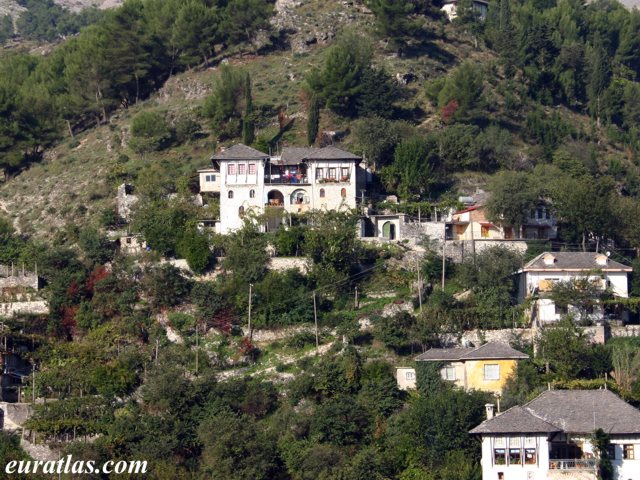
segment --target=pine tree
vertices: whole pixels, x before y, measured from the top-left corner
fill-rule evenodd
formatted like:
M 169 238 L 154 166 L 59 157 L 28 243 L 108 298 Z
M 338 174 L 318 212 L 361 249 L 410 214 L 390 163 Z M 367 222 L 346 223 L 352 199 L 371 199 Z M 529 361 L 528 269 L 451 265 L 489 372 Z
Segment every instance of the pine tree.
M 250 145 L 254 142 L 255 136 L 255 127 L 253 117 L 253 104 L 250 74 L 248 72 L 245 77 L 245 109 L 243 119 L 243 129 L 242 133 L 243 139 L 243 144 Z
M 514 41 L 515 33 L 515 29 L 512 22 L 512 15 L 510 7 L 510 0 L 500 0 L 499 5 L 499 9 L 497 22 L 496 49 L 500 54 L 504 67 L 506 77 L 512 77 L 515 72 L 516 49 L 516 45 Z
M 307 141 L 309 145 L 313 145 L 315 141 L 318 134 L 319 126 L 319 118 L 320 114 L 319 109 L 319 102 L 317 96 L 314 94 L 311 99 L 309 109 L 308 119 L 307 126 Z
M 590 71 L 588 87 L 589 107 L 591 113 L 596 119 L 597 125 L 600 126 L 601 117 L 603 108 L 602 103 L 602 96 L 609 84 L 611 73 L 610 65 L 608 59 L 608 55 L 599 38 L 596 38 L 593 49 L 590 56 Z

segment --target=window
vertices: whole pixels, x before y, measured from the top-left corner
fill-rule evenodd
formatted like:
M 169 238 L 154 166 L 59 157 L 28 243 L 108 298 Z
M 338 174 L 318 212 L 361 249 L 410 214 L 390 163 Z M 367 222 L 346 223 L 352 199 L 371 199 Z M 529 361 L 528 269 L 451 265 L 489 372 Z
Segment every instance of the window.
M 341 170 L 341 178 L 344 182 L 345 181 L 349 179 L 349 168 L 345 167 L 342 167 Z
M 324 172 L 323 168 L 316 168 L 316 179 L 323 179 L 324 177 Z
M 341 191 L 341 196 L 342 198 L 346 198 L 347 194 L 347 192 L 345 188 L 342 188 Z
M 244 206 L 240 206 L 238 210 L 238 212 L 241 219 L 244 215 L 245 211 Z
M 537 452 L 535 448 L 526 448 L 524 452 L 524 463 L 528 465 L 532 465 L 537 463 Z
M 499 366 L 498 364 L 487 364 L 485 365 L 484 366 L 484 380 L 499 380 L 500 377 Z
M 228 175 L 235 175 L 236 173 L 236 166 L 237 165 L 229 163 L 231 164 L 228 164 Z
M 228 193 L 228 197 L 229 199 L 233 199 L 234 197 L 234 192 L 231 190 L 229 190 Z
M 251 162 L 248 166 L 248 174 L 251 175 L 255 175 L 256 173 L 256 164 L 252 163 Z
M 512 465 L 518 465 L 522 463 L 521 450 L 520 448 L 509 448 L 509 464 Z
M 616 449 L 614 444 L 610 444 L 608 447 L 608 453 L 611 460 L 615 460 L 616 458 Z
M 442 378 L 446 380 L 450 380 L 452 381 L 456 380 L 456 374 L 455 367 L 450 366 L 448 367 L 444 367 L 441 371 Z
M 407 371 L 405 375 L 406 380 L 415 380 L 415 373 L 410 371 Z
M 208 182 L 215 182 L 216 180 L 216 176 L 214 175 L 206 175 L 205 177 L 205 181 Z
M 504 480 L 504 473 L 502 472 L 498 472 L 498 480 Z
M 495 448 L 494 451 L 494 464 L 497 465 L 506 465 L 506 449 L 504 448 Z
M 623 459 L 631 460 L 635 459 L 634 450 L 634 445 L 632 444 L 624 444 L 623 447 Z
M 328 177 L 332 179 L 335 179 L 336 177 L 336 168 L 329 168 L 328 171 Z
M 253 189 L 251 189 L 249 193 L 249 197 L 251 198 L 255 198 L 255 190 Z
M 132 241 L 131 237 L 127 237 L 125 241 L 127 245 L 128 243 L 129 245 L 133 242 Z
M 239 164 L 238 167 L 238 174 L 241 175 L 245 175 L 246 171 L 246 165 L 244 164 Z
M 321 188 L 319 192 L 320 199 L 321 198 L 325 198 L 325 189 Z
M 489 227 L 487 226 L 481 226 L 481 237 L 485 238 L 489 237 Z

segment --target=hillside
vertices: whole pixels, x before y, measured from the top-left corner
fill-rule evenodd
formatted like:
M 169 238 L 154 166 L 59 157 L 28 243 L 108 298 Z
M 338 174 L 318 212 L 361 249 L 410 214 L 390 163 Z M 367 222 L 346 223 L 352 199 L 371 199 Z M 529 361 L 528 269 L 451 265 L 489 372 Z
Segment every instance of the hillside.
M 196 69 L 173 76 L 147 100 L 126 110 L 120 110 L 111 117 L 109 125 L 91 129 L 77 135 L 73 142 L 68 138 L 46 150 L 43 162 L 35 164 L 0 186 L 0 208 L 11 215 L 18 230 L 39 237 L 47 238 L 67 223 L 97 224 L 103 209 L 114 205 L 115 188 L 126 176 L 133 180 L 138 175 L 145 176 L 145 168 L 161 162 L 170 164 L 177 175 L 188 175 L 208 164 L 207 159 L 217 146 L 211 135 L 163 152 L 140 155 L 133 152 L 126 146 L 131 119 L 140 111 L 159 110 L 169 117 L 193 116 L 212 89 L 219 68 L 215 66 L 204 70 Z M 331 41 L 342 29 L 371 30 L 373 18 L 364 8 L 338 1 L 316 2 L 283 2 L 276 3 L 278 13 L 272 22 L 278 28 L 290 32 L 290 49 L 260 55 L 233 56 L 223 61 L 252 73 L 256 104 L 275 111 L 283 107 L 287 117 L 295 121 L 282 141 L 292 145 L 303 144 L 306 140 L 306 108 L 300 96 L 307 72 L 320 64 Z M 470 39 L 461 38 L 451 26 L 444 26 L 443 37 L 433 43 L 445 53 L 446 62 L 427 56 L 401 58 L 385 49 L 383 43 L 375 44 L 375 63 L 382 66 L 393 76 L 411 74 L 412 81 L 406 86 L 412 93 L 407 102 L 407 109 L 422 103 L 421 87 L 424 81 L 438 77 L 466 58 L 485 63 L 496 57 L 486 49 L 475 50 Z M 325 111 L 321 125 L 323 130 L 349 130 L 350 121 Z M 257 137 L 270 137 L 278 133 L 278 117 L 274 115 L 257 128 Z M 126 155 L 131 159 L 125 166 L 125 177 L 112 178 L 120 155 Z M 352 146 L 353 139 L 347 135 L 346 146 Z M 305 42 L 311 37 L 316 38 L 310 45 Z M 429 123 L 429 116 L 423 122 Z

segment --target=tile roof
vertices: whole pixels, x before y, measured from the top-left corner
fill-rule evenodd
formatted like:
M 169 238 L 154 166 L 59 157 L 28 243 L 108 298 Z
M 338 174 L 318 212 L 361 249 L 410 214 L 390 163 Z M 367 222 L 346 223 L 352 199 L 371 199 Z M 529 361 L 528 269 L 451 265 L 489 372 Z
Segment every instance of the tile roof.
M 640 434 L 640 411 L 627 403 L 609 390 L 551 390 L 544 392 L 534 399 L 516 410 L 512 409 L 491 419 L 485 421 L 469 432 L 475 434 L 528 433 L 533 433 L 532 428 L 546 428 L 542 422 L 552 425 L 557 430 L 549 430 L 577 434 L 589 434 L 600 427 L 609 434 L 618 435 Z
M 592 270 L 615 271 L 632 271 L 631 267 L 615 261 L 608 258 L 605 265 L 598 263 L 597 258 L 604 256 L 602 253 L 588 252 L 546 252 L 539 255 L 529 262 L 523 267 L 523 271 L 540 271 L 549 270 L 553 271 L 562 270 L 579 270 L 588 271 Z M 554 260 L 552 264 L 546 264 L 544 258 L 548 255 L 554 256 Z
M 362 158 L 354 154 L 341 149 L 334 146 L 327 146 L 323 148 L 318 149 L 307 157 L 308 159 L 327 160 L 359 160 Z
M 275 162 L 285 165 L 290 165 L 299 164 L 310 156 L 315 153 L 321 149 L 310 147 L 285 147 L 282 151 L 281 157 L 279 162 Z
M 486 420 L 469 432 L 472 434 L 507 434 L 516 432 L 519 433 L 550 433 L 563 431 L 561 429 L 543 420 L 521 406 L 516 406 L 488 420 Z
M 457 360 L 461 361 L 468 360 L 493 359 L 525 359 L 530 357 L 528 355 L 513 348 L 506 344 L 498 342 L 488 342 L 478 347 L 466 348 L 433 348 L 416 357 L 415 361 L 448 361 Z
M 236 144 L 214 155 L 210 158 L 213 160 L 232 160 L 236 159 L 240 160 L 247 159 L 257 159 L 268 158 L 269 155 L 252 148 L 243 144 Z

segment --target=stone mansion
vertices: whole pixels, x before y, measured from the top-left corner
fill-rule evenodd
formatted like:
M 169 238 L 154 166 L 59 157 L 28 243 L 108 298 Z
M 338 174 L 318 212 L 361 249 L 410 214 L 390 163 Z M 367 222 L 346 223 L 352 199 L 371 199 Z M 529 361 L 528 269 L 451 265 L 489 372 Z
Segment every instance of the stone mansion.
M 220 217 L 215 229 L 219 233 L 225 234 L 242 227 L 244 216 L 249 213 L 261 214 L 271 212 L 265 225 L 266 230 L 275 229 L 289 214 L 306 212 L 312 210 L 348 210 L 356 207 L 356 199 L 366 187 L 365 171 L 360 165 L 361 157 L 332 146 L 320 148 L 285 147 L 279 155 L 269 155 L 242 144 L 237 144 L 212 156 L 212 166 L 198 171 L 201 193 L 220 193 Z

